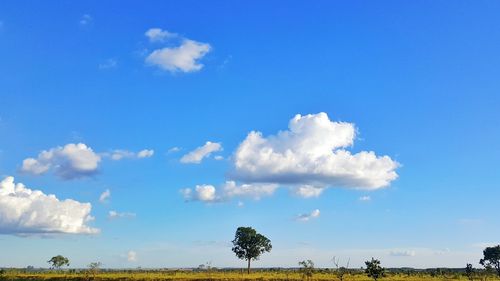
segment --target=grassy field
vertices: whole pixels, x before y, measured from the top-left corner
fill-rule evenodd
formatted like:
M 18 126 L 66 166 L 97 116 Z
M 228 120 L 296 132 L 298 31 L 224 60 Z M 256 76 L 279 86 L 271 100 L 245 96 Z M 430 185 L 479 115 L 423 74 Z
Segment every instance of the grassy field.
M 267 271 L 259 271 L 248 274 L 236 270 L 228 271 L 198 272 L 177 270 L 155 271 L 140 271 L 136 270 L 124 271 L 104 271 L 93 273 L 84 270 L 75 272 L 68 271 L 50 272 L 27 272 L 19 270 L 8 270 L 1 275 L 3 280 L 76 280 L 81 281 L 94 280 L 98 281 L 139 280 L 149 281 L 160 280 L 184 280 L 193 281 L 197 280 L 230 281 L 234 280 L 249 281 L 290 281 L 339 280 L 334 272 L 315 272 L 311 279 L 304 278 L 300 272 L 293 270 Z M 388 272 L 385 277 L 378 280 L 394 281 L 445 280 L 469 280 L 465 275 L 458 272 L 438 275 L 419 272 L 408 274 Z M 345 275 L 343 281 L 367 281 L 374 280 L 359 272 L 353 274 Z M 473 278 L 478 281 L 495 281 L 500 279 L 491 274 L 489 275 L 478 275 Z

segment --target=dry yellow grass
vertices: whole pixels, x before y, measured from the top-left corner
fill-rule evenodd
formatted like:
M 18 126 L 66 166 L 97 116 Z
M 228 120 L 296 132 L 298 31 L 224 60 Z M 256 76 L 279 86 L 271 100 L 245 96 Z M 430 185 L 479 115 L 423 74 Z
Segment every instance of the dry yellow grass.
M 31 280 L 78 281 L 82 280 L 105 281 L 119 281 L 132 280 L 136 281 L 175 280 L 181 281 L 185 280 L 190 281 L 261 281 L 301 281 L 305 280 L 299 272 L 295 271 L 271 271 L 255 272 L 248 274 L 236 271 L 197 272 L 185 271 L 122 271 L 100 272 L 94 275 L 86 272 L 49 272 L 33 273 L 10 271 L 6 272 L 3 276 L 3 280 Z M 390 273 L 379 281 L 418 281 L 429 280 L 438 281 L 469 280 L 461 274 L 452 274 L 437 276 L 433 276 L 426 274 L 414 274 L 410 275 L 402 274 L 392 274 Z M 335 280 L 339 280 L 334 273 L 315 273 L 310 281 Z M 372 279 L 363 274 L 358 273 L 344 276 L 344 281 L 371 281 Z M 487 281 L 496 281 L 500 280 L 492 275 L 487 277 Z M 481 276 L 477 276 L 474 280 L 481 281 L 485 277 Z

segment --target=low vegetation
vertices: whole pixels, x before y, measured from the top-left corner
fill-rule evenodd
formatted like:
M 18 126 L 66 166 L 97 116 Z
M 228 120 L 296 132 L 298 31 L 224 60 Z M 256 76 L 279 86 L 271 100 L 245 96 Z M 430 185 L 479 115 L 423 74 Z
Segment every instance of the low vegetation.
M 257 260 L 264 252 L 270 252 L 272 248 L 271 240 L 250 227 L 239 227 L 236 232 L 232 250 L 237 257 L 247 262 L 246 270 L 233 268 L 227 269 L 216 268 L 209 262 L 202 264 L 197 268 L 181 269 L 134 269 L 120 270 L 103 268 L 102 262 L 92 262 L 84 269 L 71 269 L 63 268 L 70 265 L 70 260 L 66 257 L 59 255 L 53 257 L 48 261 L 50 269 L 37 269 L 32 266 L 21 269 L 0 269 L 0 280 L 25 281 L 124 281 L 128 280 L 139 281 L 161 281 L 165 280 L 186 281 L 305 281 L 337 280 L 342 281 L 376 281 L 380 280 L 393 281 L 420 281 L 427 280 L 500 281 L 500 246 L 488 247 L 483 251 L 483 258 L 478 262 L 484 267 L 476 269 L 468 262 L 464 268 L 452 269 L 441 268 L 427 269 L 399 268 L 387 269 L 382 266 L 380 260 L 373 258 L 365 262 L 365 268 L 349 268 L 349 258 L 344 266 L 339 265 L 341 259 L 333 258 L 334 268 L 316 268 L 312 260 L 299 261 L 297 268 L 277 268 L 255 269 L 250 273 L 251 260 Z
M 312 280 L 317 281 L 338 280 L 334 269 L 315 268 L 311 271 L 304 271 L 299 268 L 287 269 L 274 268 L 270 269 L 254 269 L 249 275 L 246 270 L 236 269 L 217 269 L 213 268 L 208 272 L 203 270 L 191 269 L 176 270 L 168 269 L 146 270 L 142 269 L 124 270 L 112 270 L 102 269 L 89 275 L 88 269 L 50 270 L 7 269 L 3 271 L 1 279 L 5 280 L 20 281 L 120 281 L 126 280 L 143 281 L 206 281 L 286 281 L 299 281 Z M 429 269 L 423 270 L 403 269 L 387 269 L 383 278 L 379 279 L 385 281 L 414 281 L 433 280 L 437 281 L 444 280 L 460 280 L 465 281 L 469 280 L 464 269 Z M 374 279 L 366 275 L 363 269 L 351 269 L 349 273 L 343 276 L 345 281 L 369 281 Z M 487 272 L 483 270 L 476 270 L 474 279 L 480 281 L 500 281 L 494 272 Z

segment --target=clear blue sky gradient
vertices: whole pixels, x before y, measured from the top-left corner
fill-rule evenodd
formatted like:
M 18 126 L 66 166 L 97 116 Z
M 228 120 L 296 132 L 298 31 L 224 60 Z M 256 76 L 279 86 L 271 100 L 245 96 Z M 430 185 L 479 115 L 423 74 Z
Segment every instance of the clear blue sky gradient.
M 273 240 L 274 250 L 264 256 L 255 266 L 296 266 L 299 260 L 312 259 L 320 266 L 331 266 L 331 256 L 350 257 L 354 266 L 375 255 L 387 266 L 464 266 L 467 261 L 477 264 L 483 245 L 500 242 L 500 223 L 498 219 L 500 136 L 500 1 L 293 1 L 285 3 L 278 1 L 164 1 L 136 2 L 116 1 L 58 2 L 4 1 L 0 2 L 0 175 L 11 175 L 31 188 L 92 204 L 93 226 L 102 229 L 99 235 L 65 235 L 54 237 L 34 237 L 0 236 L 0 266 L 46 266 L 46 260 L 57 253 L 69 256 L 75 268 L 99 260 L 107 267 L 159 267 L 196 266 L 211 260 L 214 266 L 244 266 L 227 247 L 237 226 L 250 225 Z M 332 188 L 317 198 L 305 199 L 290 195 L 286 188 L 258 201 L 244 199 L 245 207 L 237 207 L 237 200 L 221 204 L 185 203 L 179 190 L 199 184 L 222 184 L 231 162 L 208 159 L 199 165 L 179 164 L 180 156 L 208 141 L 221 142 L 227 159 L 250 131 L 257 130 L 268 136 L 286 128 L 293 115 L 327 112 L 332 120 L 353 122 L 360 131 L 352 151 L 371 150 L 399 161 L 398 178 L 387 188 L 371 192 Z M 22 160 L 48 148 L 82 141 L 97 151 L 155 149 L 154 158 L 103 163 L 97 176 L 65 182 L 50 174 L 37 177 L 19 173 Z M 204 69 L 191 73 L 170 73 L 144 64 L 143 50 L 151 47 L 143 33 L 154 26 L 212 46 L 212 50 L 201 60 Z M 321 217 L 306 223 L 296 222 L 294 216 L 320 208 Z M 108 210 L 137 213 L 134 219 L 107 220 Z M 108 187 L 112 193 L 109 204 L 98 203 L 98 197 Z M 118 61 L 115 68 L 99 69 L 108 58 Z M 129 250 L 137 251 L 137 261 L 129 262 L 125 257 Z M 85 27 L 78 23 L 85 13 L 93 18 Z M 415 256 L 396 256 L 400 251 L 413 251 Z M 371 195 L 371 202 L 359 202 L 358 197 Z M 174 146 L 183 148 L 179 153 L 166 153 Z

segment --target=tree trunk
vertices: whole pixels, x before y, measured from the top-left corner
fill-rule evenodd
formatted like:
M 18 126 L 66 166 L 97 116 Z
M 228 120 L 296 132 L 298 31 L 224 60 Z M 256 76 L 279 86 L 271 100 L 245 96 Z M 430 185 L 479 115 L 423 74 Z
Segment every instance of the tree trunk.
M 251 259 L 248 259 L 248 264 L 247 273 L 250 274 L 250 267 Z

